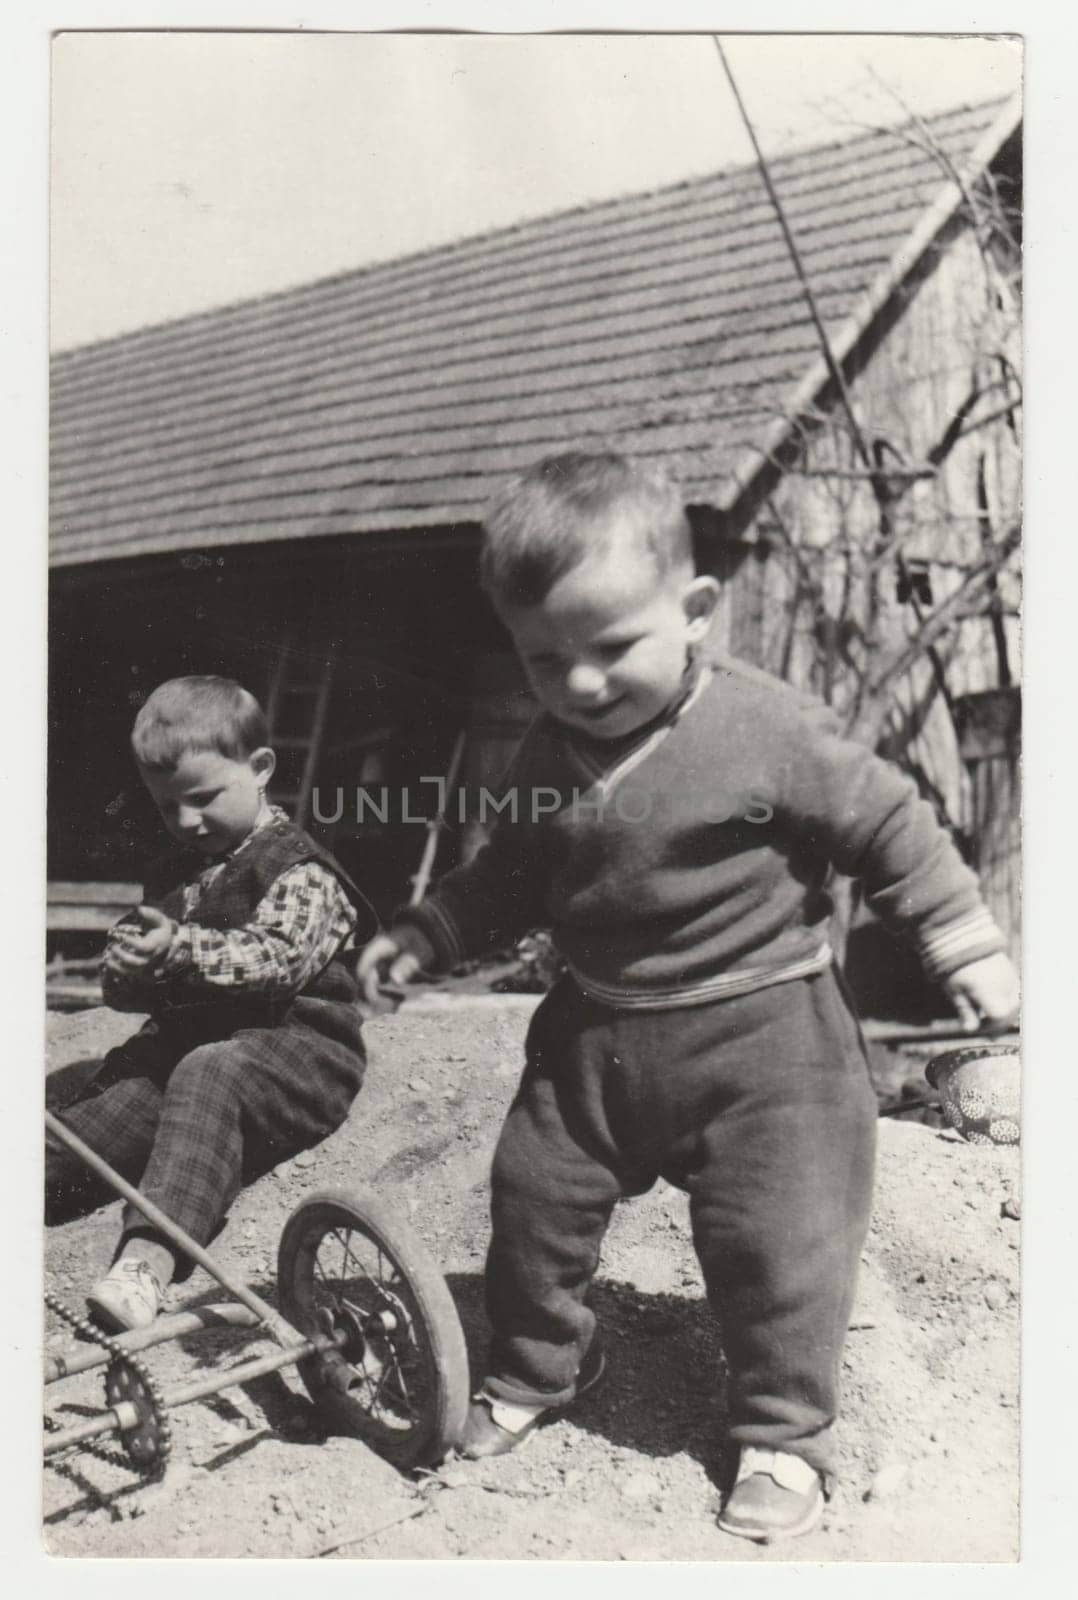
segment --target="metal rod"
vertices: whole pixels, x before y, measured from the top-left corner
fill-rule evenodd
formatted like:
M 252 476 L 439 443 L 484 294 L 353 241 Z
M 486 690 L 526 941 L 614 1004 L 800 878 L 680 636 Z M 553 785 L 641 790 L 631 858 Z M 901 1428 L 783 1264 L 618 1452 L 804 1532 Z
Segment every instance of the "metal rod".
M 195 1381 L 168 1391 L 162 1397 L 164 1408 L 174 1409 L 291 1365 L 321 1351 L 334 1348 L 348 1336 L 342 1332 L 337 1336 L 321 1335 L 291 1348 L 279 1350 L 270 1355 L 243 1363 L 211 1378 Z M 118 1406 L 103 1412 L 86 1422 L 58 1432 L 46 1434 L 44 1448 L 46 1456 L 104 1434 L 125 1431 L 137 1425 L 137 1412 L 131 1402 L 121 1402 Z
M 412 890 L 409 903 L 414 906 L 422 901 L 426 893 L 437 852 L 441 833 L 446 825 L 445 813 L 448 807 L 450 794 L 454 791 L 466 740 L 466 730 L 462 729 L 457 735 L 446 774 L 443 801 L 436 814 L 427 824 L 427 833 L 419 867 L 412 880 Z
M 45 1111 L 46 1126 L 56 1137 L 143 1215 L 149 1223 L 202 1267 L 225 1289 L 251 1310 L 284 1347 L 294 1345 L 302 1340 L 302 1335 L 272 1307 L 237 1278 L 227 1272 L 188 1234 L 124 1179 L 89 1146 L 70 1130 L 52 1112 Z
M 158 1319 L 148 1328 L 131 1331 L 114 1340 L 124 1351 L 136 1352 L 216 1326 L 254 1327 L 261 1325 L 261 1319 L 244 1305 L 223 1304 L 198 1308 Z M 46 1360 L 44 1381 L 46 1385 L 108 1363 L 113 1357 L 110 1351 L 95 1345 L 69 1356 L 64 1355 L 52 1356 Z
M 46 1433 L 42 1453 L 47 1457 L 73 1445 L 87 1441 L 106 1433 L 118 1432 L 137 1423 L 137 1415 L 131 1402 L 122 1402 L 123 1410 L 118 1407 L 108 1410 L 85 1422 L 55 1433 Z
M 303 1344 L 243 1363 L 213 1377 L 196 1380 L 166 1391 L 162 1399 L 167 1409 L 174 1409 L 228 1388 L 237 1386 L 297 1362 L 324 1349 L 335 1347 L 335 1341 L 327 1335 L 303 1342 Z
M 902 1024 L 877 1023 L 863 1024 L 865 1035 L 869 1042 L 886 1045 L 946 1042 L 965 1043 L 974 1046 L 980 1043 L 1017 1043 L 1019 1039 L 1017 1028 L 1012 1021 L 1001 1027 L 986 1027 L 972 1032 L 956 1023 L 931 1026 L 916 1030 Z

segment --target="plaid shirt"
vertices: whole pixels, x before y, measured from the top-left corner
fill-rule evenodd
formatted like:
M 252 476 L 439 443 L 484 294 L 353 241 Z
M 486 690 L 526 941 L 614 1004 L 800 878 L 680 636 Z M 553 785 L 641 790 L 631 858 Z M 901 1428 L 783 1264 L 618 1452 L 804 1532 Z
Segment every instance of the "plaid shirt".
M 198 877 L 183 887 L 184 921 L 178 924 L 169 950 L 155 968 L 131 975 L 110 969 L 107 948 L 101 977 L 104 1003 L 118 1010 L 146 1010 L 155 985 L 182 973 L 213 992 L 297 995 L 329 962 L 354 931 L 357 916 L 336 875 L 316 860 L 289 867 L 277 877 L 244 928 L 225 930 L 208 929 L 196 921 L 201 900 L 225 866 L 268 821 L 287 819 L 281 808 L 271 808 L 232 855 L 210 864 Z M 138 925 L 133 913 L 126 915 L 109 934 L 110 944 L 124 926 Z

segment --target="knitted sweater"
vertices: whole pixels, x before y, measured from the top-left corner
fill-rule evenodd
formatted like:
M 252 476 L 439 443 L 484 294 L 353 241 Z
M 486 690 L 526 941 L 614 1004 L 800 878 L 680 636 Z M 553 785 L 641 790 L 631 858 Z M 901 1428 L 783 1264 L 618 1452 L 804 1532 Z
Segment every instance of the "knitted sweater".
M 617 1006 L 662 1009 L 729 996 L 818 971 L 830 963 L 827 881 L 831 868 L 862 880 L 868 904 L 890 929 L 913 939 L 931 976 L 941 977 L 1004 946 L 972 874 L 908 776 L 843 734 L 829 708 L 742 663 L 720 658 L 704 668 L 694 690 L 674 713 L 624 750 L 578 735 L 544 714 L 531 726 L 500 798 L 505 809 L 490 841 L 473 861 L 447 874 L 422 904 L 398 913 L 395 932 L 439 970 L 510 941 L 531 926 L 548 926 L 580 988 L 595 998 Z

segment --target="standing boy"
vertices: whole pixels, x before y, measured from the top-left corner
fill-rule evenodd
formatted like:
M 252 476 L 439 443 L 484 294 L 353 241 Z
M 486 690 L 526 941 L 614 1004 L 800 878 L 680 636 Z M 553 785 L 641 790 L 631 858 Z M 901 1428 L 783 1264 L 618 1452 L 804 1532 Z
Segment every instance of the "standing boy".
M 524 740 L 510 778 L 516 798 L 484 850 L 366 947 L 358 977 L 372 996 L 382 975 L 403 983 L 418 969 L 443 970 L 534 925 L 549 925 L 569 971 L 538 1007 L 528 1035 L 526 1068 L 494 1156 L 487 1303 L 494 1334 L 487 1377 L 472 1406 L 463 1451 L 474 1457 L 504 1453 L 597 1380 L 603 1362 L 586 1296 L 614 1202 L 663 1178 L 689 1192 L 694 1241 L 727 1356 L 730 1438 L 741 1451 L 736 1483 L 719 1519 L 725 1530 L 760 1540 L 804 1532 L 817 1521 L 832 1483 L 840 1361 L 871 1198 L 876 1112 L 861 1035 L 827 942 L 830 868 L 862 878 L 869 903 L 891 928 L 909 935 L 966 1018 L 1010 1016 L 1017 1003 L 1017 980 L 974 879 L 910 780 L 865 748 L 842 737 L 830 711 L 780 682 L 703 650 L 719 590 L 711 577 L 693 575 L 690 529 L 678 496 L 665 478 L 611 455 L 568 454 L 543 461 L 503 492 L 486 521 L 481 580 L 510 633 L 543 712 Z
M 332 857 L 267 801 L 266 788 L 276 764 L 263 714 L 253 695 L 231 680 L 201 675 L 167 681 L 152 693 L 136 717 L 131 742 L 138 770 L 177 846 L 148 873 L 144 904 L 121 919 L 108 937 L 103 967 L 103 998 L 113 1009 L 151 1014 L 143 1029 L 110 1053 L 78 1099 L 61 1112 L 64 1122 L 201 1245 L 211 1240 L 241 1187 L 294 1154 L 321 1141 L 344 1121 L 362 1081 L 365 1063 L 354 979 L 340 952 L 353 935 L 363 897 Z M 110 1332 L 146 1326 L 157 1316 L 169 1282 L 192 1266 L 129 1204 L 113 1266 L 87 1297 L 92 1316 Z M 46 1220 L 61 1222 L 103 1203 L 113 1193 L 51 1135 L 46 1149 Z

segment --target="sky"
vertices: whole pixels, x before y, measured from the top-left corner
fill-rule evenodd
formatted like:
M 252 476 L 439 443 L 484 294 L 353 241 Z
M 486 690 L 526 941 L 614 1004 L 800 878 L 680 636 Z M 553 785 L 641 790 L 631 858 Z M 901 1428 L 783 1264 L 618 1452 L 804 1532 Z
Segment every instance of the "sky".
M 751 158 L 751 148 L 709 35 L 515 36 L 73 31 L 55 36 L 52 48 L 51 238 L 51 345 L 64 349 L 598 199 L 654 187 Z M 861 126 L 1014 91 L 1020 80 L 1022 51 L 1018 39 L 987 36 L 741 34 L 724 41 L 728 57 L 766 154 L 851 134 Z

